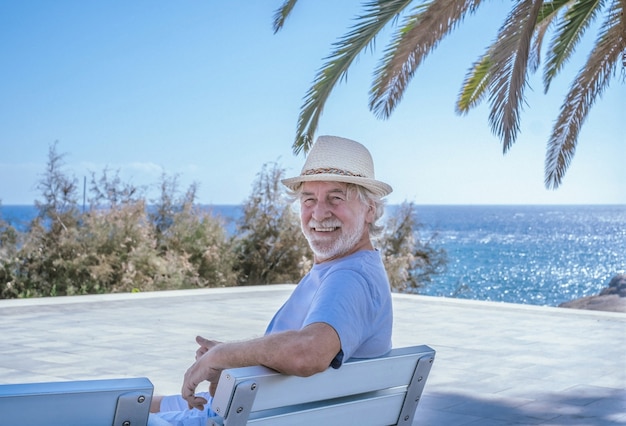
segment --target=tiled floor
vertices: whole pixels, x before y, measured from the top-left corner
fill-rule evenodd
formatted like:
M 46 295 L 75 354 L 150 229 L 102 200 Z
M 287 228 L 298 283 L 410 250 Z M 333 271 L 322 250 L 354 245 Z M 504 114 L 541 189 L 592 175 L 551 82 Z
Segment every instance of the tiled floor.
M 626 314 L 586 311 L 406 295 L 394 295 L 395 324 L 394 346 L 427 344 L 438 351 L 416 418 L 415 425 L 626 425 Z M 0 383 L 9 383 L 145 376 L 155 384 L 156 393 L 176 393 L 179 389 L 183 373 L 193 361 L 196 345 L 193 338 L 198 334 L 220 340 L 237 340 L 261 335 L 272 314 L 287 297 L 293 285 L 273 286 L 23 300 L 0 300 Z

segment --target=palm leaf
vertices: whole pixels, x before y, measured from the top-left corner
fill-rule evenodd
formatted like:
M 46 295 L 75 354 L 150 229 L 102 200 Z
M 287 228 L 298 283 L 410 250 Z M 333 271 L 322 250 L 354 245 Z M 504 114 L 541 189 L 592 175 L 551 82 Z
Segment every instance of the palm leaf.
M 540 11 L 536 25 L 532 50 L 529 65 L 530 71 L 534 73 L 539 68 L 543 40 L 548 29 L 556 18 L 558 17 L 562 9 L 574 0 L 557 0 L 544 2 Z
M 493 46 L 492 55 L 491 79 L 489 87 L 491 110 L 489 116 L 489 120 L 492 131 L 503 141 L 503 151 L 505 154 L 516 139 L 519 128 L 519 115 L 524 101 L 523 92 L 527 83 L 526 75 L 532 37 L 542 3 L 540 0 L 525 0 L 519 1 L 507 18 Z
M 434 0 L 421 3 L 415 7 L 410 15 L 405 18 L 403 26 L 397 30 L 385 53 L 380 65 L 375 71 L 374 82 L 370 92 L 370 109 L 379 117 L 388 118 L 402 98 L 404 93 L 416 70 L 428 54 L 436 48 L 441 39 L 451 32 L 465 16 L 468 11 L 473 12 L 480 5 L 480 0 Z
M 493 64 L 488 50 L 481 59 L 474 63 L 471 69 L 466 76 L 456 104 L 456 111 L 459 115 L 468 113 L 470 109 L 478 105 L 484 97 L 489 86 L 489 82 L 491 78 L 490 70 Z
M 537 25 L 543 22 L 550 22 L 564 9 L 566 9 L 580 0 L 548 0 L 543 2 L 541 9 L 539 13 Z
M 286 20 L 291 13 L 294 7 L 298 0 L 286 0 L 281 7 L 277 9 L 274 15 L 273 25 L 274 33 L 275 35 L 283 27 Z
M 466 76 L 456 104 L 456 113 L 461 114 L 468 113 L 470 109 L 476 107 L 482 100 L 488 88 L 488 84 L 491 78 L 490 68 L 493 62 L 490 56 L 491 52 L 493 46 L 490 46 L 482 57 L 472 65 Z M 528 65 L 529 71 L 534 73 L 538 69 L 540 62 L 540 55 L 544 36 L 551 23 L 558 14 L 561 7 L 573 0 L 546 1 L 541 7 L 535 29 L 532 46 L 529 56 L 529 61 Z
M 547 92 L 552 80 L 562 68 L 564 64 L 570 57 L 585 31 L 594 20 L 598 12 L 603 7 L 604 0 L 579 0 L 574 2 L 568 7 L 564 17 L 558 25 L 548 53 L 548 57 L 544 74 L 544 91 Z
M 598 40 L 585 65 L 576 78 L 562 106 L 561 111 L 549 140 L 545 164 L 545 184 L 547 188 L 555 189 L 559 187 L 575 153 L 578 135 L 591 107 L 597 99 L 609 85 L 611 77 L 615 74 L 620 57 L 626 48 L 626 34 L 624 30 L 625 25 L 623 16 L 624 10 L 623 1 L 614 1 L 609 11 L 607 20 L 602 27 Z
M 333 44 L 336 48 L 327 59 L 328 60 L 317 73 L 313 84 L 306 94 L 304 102 L 298 120 L 296 139 L 293 145 L 293 150 L 296 155 L 303 149 L 306 153 L 313 142 L 313 137 L 325 103 L 336 84 L 347 75 L 348 68 L 358 56 L 360 52 L 367 48 L 373 41 L 376 35 L 409 4 L 412 0 L 374 0 L 364 5 L 365 14 L 357 18 L 357 24 L 337 42 Z

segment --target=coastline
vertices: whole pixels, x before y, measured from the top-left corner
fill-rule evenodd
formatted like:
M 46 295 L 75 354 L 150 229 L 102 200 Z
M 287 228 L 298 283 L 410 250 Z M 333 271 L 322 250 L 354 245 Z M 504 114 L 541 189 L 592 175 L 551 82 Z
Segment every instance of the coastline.
M 554 307 L 598 294 L 615 274 L 626 272 L 626 235 L 623 224 L 626 219 L 626 206 L 600 205 L 589 206 L 563 205 L 516 205 L 494 206 L 472 205 L 417 205 L 417 217 L 422 226 L 418 231 L 424 239 L 432 234 L 437 240 L 436 246 L 447 252 L 449 261 L 445 272 L 437 275 L 418 290 L 419 294 L 442 297 L 498 301 Z M 234 221 L 238 214 L 238 205 L 198 205 L 204 209 L 210 209 L 227 220 L 230 234 L 234 233 Z M 0 205 L 0 215 L 12 207 Z M 598 308 L 598 303 L 587 303 L 588 309 Z M 573 307 L 584 308 L 584 301 Z M 34 206 L 21 206 L 32 210 Z
M 87 303 L 93 303 L 151 299 L 189 297 L 205 295 L 207 291 L 217 295 L 249 294 L 258 292 L 288 289 L 292 290 L 297 284 L 282 283 L 252 286 L 242 286 L 150 291 L 130 293 L 129 292 L 115 293 L 95 294 L 8 299 L 0 299 L 0 308 L 29 307 L 51 305 L 69 305 Z M 474 306 L 483 306 L 487 308 L 512 308 L 531 311 L 536 310 L 550 309 L 567 310 L 573 313 L 607 313 L 619 315 L 626 312 L 626 298 L 615 295 L 590 296 L 572 301 L 563 303 L 558 306 L 539 305 L 511 302 L 482 300 L 403 293 L 393 293 L 393 297 L 402 299 L 406 298 L 434 304 L 452 304 Z M 607 304 L 599 303 L 578 303 L 606 297 L 612 300 L 616 298 L 620 299 L 615 309 L 611 309 Z
M 559 304 L 558 307 L 575 309 L 594 310 L 626 313 L 626 274 L 618 274 L 612 278 L 607 287 L 602 290 L 599 294 L 581 298 Z

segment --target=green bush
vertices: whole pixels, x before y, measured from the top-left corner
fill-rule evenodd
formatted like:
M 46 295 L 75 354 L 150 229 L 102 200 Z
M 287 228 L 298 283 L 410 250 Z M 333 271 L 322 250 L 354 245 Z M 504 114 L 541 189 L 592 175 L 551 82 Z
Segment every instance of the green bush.
M 232 241 L 228 236 L 223 222 L 209 212 L 199 210 L 189 203 L 183 205 L 182 210 L 174 215 L 171 224 L 166 233 L 162 238 L 162 246 L 172 262 L 178 266 L 181 271 L 186 271 L 184 275 L 185 279 L 180 283 L 180 288 L 199 287 L 219 287 L 236 285 L 237 279 L 234 269 L 236 258 L 232 248 Z
M 246 285 L 298 282 L 310 266 L 310 253 L 307 242 L 301 232 L 299 218 L 292 209 L 292 202 L 285 197 L 281 182 L 285 172 L 275 162 L 263 166 L 254 183 L 251 194 L 243 206 L 243 215 L 237 225 L 235 248 L 237 259 L 236 271 L 239 275 L 239 284 Z
M 237 281 L 234 269 L 235 258 L 229 237 L 221 223 L 210 215 L 194 210 L 195 184 L 180 198 L 175 180 L 163 175 L 160 198 L 152 209 L 147 206 L 141 189 L 122 183 L 117 173 L 111 177 L 106 169 L 98 179 L 92 173 L 89 208 L 85 213 L 78 212 L 75 179 L 67 177 L 63 170 L 63 156 L 57 154 L 55 143 L 50 149 L 46 171 L 38 185 L 44 201 L 37 201 L 38 215 L 31 223 L 27 232 L 19 234 L 4 221 L 0 221 L 0 297 L 7 298 L 156 290 L 236 285 Z
M 0 299 L 17 297 L 19 291 L 14 284 L 14 271 L 17 260 L 17 248 L 19 244 L 19 234 L 15 228 L 5 221 L 0 212 Z

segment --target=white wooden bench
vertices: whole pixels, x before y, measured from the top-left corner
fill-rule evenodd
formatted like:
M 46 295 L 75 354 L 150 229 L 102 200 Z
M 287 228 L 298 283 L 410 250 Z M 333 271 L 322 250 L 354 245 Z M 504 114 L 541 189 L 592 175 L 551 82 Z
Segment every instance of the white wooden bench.
M 0 385 L 0 426 L 145 426 L 148 419 L 149 408 L 154 386 L 147 378 L 129 378 L 127 379 L 114 379 L 39 383 L 9 384 Z
M 307 378 L 283 375 L 264 367 L 247 367 L 224 370 L 211 407 L 220 417 L 209 418 L 209 426 L 265 425 L 269 426 L 320 425 L 324 426 L 356 424 L 360 426 L 411 425 L 436 352 L 426 345 L 394 349 L 382 358 L 349 360 L 338 370 L 330 369 Z M 146 378 L 117 379 L 0 385 L 0 426 L 146 426 L 154 385 Z
M 394 349 L 382 358 L 349 360 L 336 370 L 330 369 L 307 378 L 283 375 L 259 366 L 223 370 L 211 408 L 221 417 L 209 418 L 209 426 L 265 425 L 269 426 L 319 425 L 323 426 L 340 425 L 378 426 L 387 425 L 411 425 L 436 353 L 432 348 L 423 345 Z

